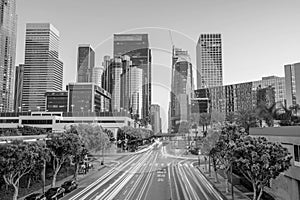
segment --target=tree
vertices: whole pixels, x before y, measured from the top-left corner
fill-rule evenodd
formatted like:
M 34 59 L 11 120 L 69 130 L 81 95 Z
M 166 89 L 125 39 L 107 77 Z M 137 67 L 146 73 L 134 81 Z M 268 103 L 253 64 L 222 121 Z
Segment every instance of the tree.
M 53 166 L 53 170 L 54 172 L 51 186 L 54 187 L 56 183 L 56 179 L 57 175 L 61 168 L 62 164 L 63 164 L 71 159 L 72 157 L 77 155 L 78 151 L 82 146 L 82 142 L 80 138 L 77 134 L 70 132 L 66 132 L 62 133 L 50 134 L 48 136 L 49 140 L 47 140 L 47 146 L 50 150 L 52 158 Z
M 207 136 L 203 139 L 200 147 L 201 151 L 201 155 L 202 154 L 209 157 L 209 175 L 210 173 L 210 160 L 211 156 L 214 156 L 213 152 L 211 152 L 219 138 L 219 134 L 220 134 L 218 129 L 209 129 L 208 132 Z M 206 163 L 206 156 L 205 159 L 205 169 L 207 172 Z M 217 180 L 217 176 L 216 177 L 216 182 Z M 217 173 L 215 174 L 217 175 Z
M 237 110 L 236 116 L 236 121 L 237 125 L 238 125 L 244 128 L 246 133 L 250 134 L 249 133 L 250 127 L 254 127 L 256 126 L 256 122 L 257 116 L 256 118 L 255 110 L 253 109 L 242 109 L 238 111 Z
M 91 152 L 98 152 L 102 150 L 102 151 L 110 145 L 110 140 L 107 134 L 101 126 L 97 124 L 77 124 L 79 125 L 74 125 L 73 124 L 72 129 L 76 129 L 76 132 L 79 136 L 81 140 L 82 140 L 85 147 L 86 148 Z
M 225 120 L 225 114 L 216 110 L 212 110 L 211 114 L 210 112 L 211 117 L 211 121 L 210 119 L 212 125 L 214 125 L 218 124 L 218 125 L 222 124 Z
M 226 190 L 227 194 L 229 192 L 228 177 L 229 171 L 232 166 L 234 159 L 233 153 L 236 145 L 235 146 L 235 141 L 239 139 L 241 136 L 245 134 L 245 129 L 238 126 L 234 123 L 227 123 L 222 127 L 218 140 L 215 145 L 212 149 L 210 153 L 212 155 L 215 171 L 219 169 L 223 169 L 225 173 Z
M 256 108 L 256 115 L 260 121 L 260 126 L 263 119 L 269 127 L 273 126 L 274 124 L 274 120 L 276 117 L 277 116 L 276 103 L 274 103 L 269 106 L 263 103 L 260 103 Z
M 282 172 L 288 169 L 290 165 L 291 156 L 289 156 L 288 150 L 277 143 L 268 142 L 266 138 L 262 137 L 257 138 L 249 136 L 244 136 L 246 137 L 242 137 L 236 141 L 236 147 L 234 151 L 235 159 L 235 163 L 240 172 L 244 175 L 244 177 L 252 183 L 254 193 L 253 200 L 259 200 L 263 192 L 265 186 L 267 186 L 270 180 L 275 178 Z
M 41 145 L 35 142 L 33 143 L 22 142 L 18 141 L 15 141 L 10 144 L 0 145 L 0 172 L 6 184 L 13 186 L 14 190 L 13 199 L 17 200 L 18 196 L 19 184 L 20 179 L 34 169 L 41 161 L 42 149 Z

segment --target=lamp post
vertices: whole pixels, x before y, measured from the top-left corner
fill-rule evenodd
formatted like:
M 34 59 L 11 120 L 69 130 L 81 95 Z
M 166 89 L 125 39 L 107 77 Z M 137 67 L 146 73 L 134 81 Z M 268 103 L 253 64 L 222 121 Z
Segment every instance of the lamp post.
M 37 106 L 38 111 L 40 111 L 40 106 Z
M 21 111 L 21 107 L 22 106 L 18 107 L 20 113 Z
M 72 103 L 71 108 L 71 113 L 73 113 L 74 105 Z

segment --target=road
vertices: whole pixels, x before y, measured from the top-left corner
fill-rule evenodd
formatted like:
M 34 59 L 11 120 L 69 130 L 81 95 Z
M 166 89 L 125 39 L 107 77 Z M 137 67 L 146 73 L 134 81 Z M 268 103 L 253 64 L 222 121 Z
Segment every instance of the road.
M 91 184 L 85 185 L 80 185 L 80 188 L 64 197 L 63 200 L 81 200 L 85 199 L 98 200 L 132 200 L 149 200 L 153 199 L 158 200 L 173 200 L 194 199 L 221 200 L 226 199 L 218 192 L 212 186 L 193 164 L 196 160 L 181 159 L 167 154 L 166 147 L 160 143 L 148 151 L 138 154 L 129 157 L 121 163 L 108 170 L 97 179 L 94 180 Z

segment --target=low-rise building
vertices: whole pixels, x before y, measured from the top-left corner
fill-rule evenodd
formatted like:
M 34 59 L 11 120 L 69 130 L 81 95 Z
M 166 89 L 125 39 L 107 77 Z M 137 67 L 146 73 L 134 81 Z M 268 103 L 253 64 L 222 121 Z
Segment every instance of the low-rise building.
M 52 132 L 59 132 L 63 131 L 71 125 L 83 123 L 87 123 L 89 124 L 94 123 L 98 124 L 104 128 L 110 130 L 114 133 L 114 137 L 117 138 L 117 130 L 122 127 L 127 126 L 136 127 L 134 120 L 130 118 L 130 116 L 125 113 L 113 113 L 109 112 L 101 113 L 91 113 L 83 115 L 83 114 L 79 112 L 75 113 L 53 112 L 25 112 L 23 113 L 0 113 L 0 129 L 5 129 L 16 128 L 22 126 L 28 126 L 42 128 Z
M 281 145 L 287 148 L 291 156 L 293 157 L 291 163 L 292 166 L 289 169 L 274 180 L 271 181 L 271 189 L 267 191 L 277 197 L 275 199 L 286 200 L 293 200 L 300 199 L 300 126 L 293 126 L 291 127 L 280 127 L 258 128 L 254 128 L 250 129 L 250 135 L 256 137 L 262 136 L 267 138 L 268 141 L 281 143 Z

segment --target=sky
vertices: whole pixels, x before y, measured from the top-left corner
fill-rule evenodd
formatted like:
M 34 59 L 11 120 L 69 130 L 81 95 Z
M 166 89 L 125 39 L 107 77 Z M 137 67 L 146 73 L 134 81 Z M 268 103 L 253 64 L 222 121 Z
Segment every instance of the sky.
M 222 33 L 223 67 L 223 84 L 230 84 L 258 80 L 265 76 L 275 75 L 284 76 L 283 65 L 291 63 L 300 62 L 300 11 L 300 0 L 189 0 L 185 1 L 171 0 L 86 0 L 17 0 L 18 27 L 17 48 L 17 57 L 16 64 L 24 63 L 25 24 L 33 22 L 43 22 L 52 24 L 60 31 L 60 50 L 59 55 L 64 64 L 64 86 L 70 82 L 75 82 L 77 61 L 77 44 L 91 44 L 96 52 L 96 65 L 100 66 L 104 55 L 112 55 L 112 35 L 116 33 L 148 33 L 150 45 L 152 52 L 152 103 L 161 105 L 161 112 L 163 131 L 167 131 L 167 122 L 171 73 L 171 51 L 172 45 L 189 51 L 194 69 L 196 69 L 196 43 L 201 33 Z

